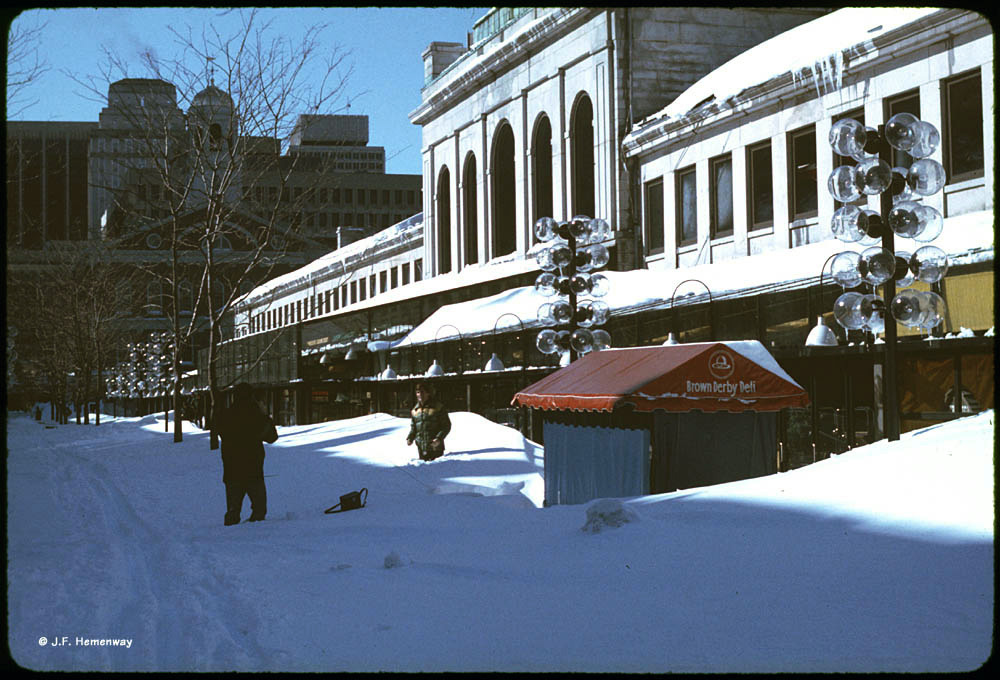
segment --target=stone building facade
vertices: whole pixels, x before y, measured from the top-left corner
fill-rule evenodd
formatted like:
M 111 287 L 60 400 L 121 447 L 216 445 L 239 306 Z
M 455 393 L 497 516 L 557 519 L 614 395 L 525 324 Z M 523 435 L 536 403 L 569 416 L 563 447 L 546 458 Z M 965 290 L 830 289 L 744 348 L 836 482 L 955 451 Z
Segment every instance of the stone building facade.
M 580 213 L 604 218 L 613 226 L 617 269 L 629 269 L 637 265 L 633 188 L 620 144 L 632 125 L 680 93 L 696 79 L 759 42 L 823 13 L 824 9 L 662 8 L 497 8 L 475 25 L 475 44 L 433 43 L 424 54 L 426 82 L 422 91 L 422 102 L 409 118 L 422 129 L 426 263 L 433 274 L 462 270 L 464 266 L 510 257 L 524 258 L 533 246 L 532 224 L 543 215 L 565 220 Z

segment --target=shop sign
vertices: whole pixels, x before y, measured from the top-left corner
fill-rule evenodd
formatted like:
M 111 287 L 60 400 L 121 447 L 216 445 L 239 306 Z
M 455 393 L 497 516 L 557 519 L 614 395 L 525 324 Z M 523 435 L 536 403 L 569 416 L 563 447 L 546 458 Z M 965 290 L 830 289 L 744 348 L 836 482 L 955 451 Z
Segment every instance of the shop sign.
M 686 379 L 686 392 L 690 395 L 700 395 L 727 398 L 740 398 L 756 396 L 757 388 L 756 380 L 745 380 L 736 374 L 736 363 L 734 355 L 727 349 L 720 348 L 708 356 L 707 366 L 708 372 L 712 379 L 696 380 Z

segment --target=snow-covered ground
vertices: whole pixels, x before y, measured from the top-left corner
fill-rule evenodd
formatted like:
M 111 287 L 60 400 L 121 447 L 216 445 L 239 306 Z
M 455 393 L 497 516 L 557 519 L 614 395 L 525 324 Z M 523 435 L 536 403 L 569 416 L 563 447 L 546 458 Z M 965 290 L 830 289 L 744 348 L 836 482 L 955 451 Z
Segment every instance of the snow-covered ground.
M 205 433 L 188 427 L 183 444 L 174 444 L 158 418 L 102 419 L 102 426 L 53 425 L 13 413 L 7 420 L 8 649 L 18 665 L 37 670 L 282 671 L 530 671 L 713 672 L 736 671 L 961 671 L 978 668 L 991 654 L 993 624 L 994 412 L 906 434 L 896 443 L 880 442 L 798 470 L 751 480 L 615 502 L 541 508 L 543 450 L 514 431 L 469 413 L 455 413 L 448 457 L 423 464 L 404 443 L 407 421 L 380 414 L 339 422 L 283 428 L 267 455 L 268 520 L 223 527 L 224 501 L 219 454 L 208 449 Z M 343 494 L 364 487 L 369 490 L 367 508 L 340 514 L 323 514 Z M 129 647 L 84 644 L 93 640 L 126 640 Z M 602 519 L 587 511 L 603 506 L 612 513 Z

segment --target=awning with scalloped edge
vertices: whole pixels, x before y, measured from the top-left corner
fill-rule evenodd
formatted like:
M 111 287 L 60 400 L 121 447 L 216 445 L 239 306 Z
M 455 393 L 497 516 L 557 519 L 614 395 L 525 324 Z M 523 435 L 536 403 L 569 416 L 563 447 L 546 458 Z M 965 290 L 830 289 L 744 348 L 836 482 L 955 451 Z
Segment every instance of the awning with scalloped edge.
M 775 411 L 788 407 L 806 407 L 809 401 L 806 391 L 789 376 L 759 341 L 726 341 L 660 346 L 614 349 L 592 352 L 525 388 L 514 396 L 511 404 L 544 410 L 607 411 L 629 404 L 637 411 L 648 412 L 660 409 L 671 412 L 698 410 L 709 412 Z

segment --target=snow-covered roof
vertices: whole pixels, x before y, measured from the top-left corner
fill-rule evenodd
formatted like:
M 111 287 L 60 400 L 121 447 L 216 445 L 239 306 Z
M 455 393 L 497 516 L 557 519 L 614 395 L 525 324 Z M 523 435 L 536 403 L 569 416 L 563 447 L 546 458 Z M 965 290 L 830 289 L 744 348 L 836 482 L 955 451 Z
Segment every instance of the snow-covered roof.
M 826 272 L 825 282 L 833 283 L 826 260 L 835 254 L 847 250 L 861 251 L 860 247 L 830 238 L 813 244 L 725 261 L 669 270 L 601 271 L 610 280 L 609 292 L 604 299 L 614 313 L 628 313 L 669 307 L 671 297 L 677 288 L 676 302 L 709 299 L 705 288 L 694 281 L 676 288 L 690 278 L 704 282 L 714 300 L 762 291 L 787 290 L 816 285 L 822 271 Z M 400 347 L 425 344 L 460 337 L 464 338 L 523 327 L 538 327 L 537 312 L 539 306 L 555 299 L 536 292 L 533 286 L 522 286 L 491 296 L 441 307 L 393 346 Z M 991 210 L 946 218 L 944 231 L 933 244 L 948 253 L 953 265 L 992 260 L 994 244 L 994 217 Z M 896 249 L 911 252 L 924 244 L 897 238 Z
M 696 82 L 667 106 L 638 124 L 636 130 L 650 122 L 665 118 L 681 118 L 707 101 L 722 102 L 751 87 L 788 73 L 805 77 L 803 70 L 816 82 L 838 83 L 845 53 L 861 55 L 877 50 L 871 42 L 879 36 L 942 10 L 938 8 L 889 7 L 843 8 L 791 29 L 759 44 L 735 57 Z
M 362 254 L 368 250 L 375 250 L 413 231 L 423 231 L 423 214 L 419 213 L 381 231 L 330 252 L 295 270 L 269 280 L 253 289 L 237 303 L 241 304 L 256 300 L 276 291 L 281 288 L 299 283 L 307 283 L 318 275 L 330 271 L 343 271 L 342 267 L 351 257 Z

